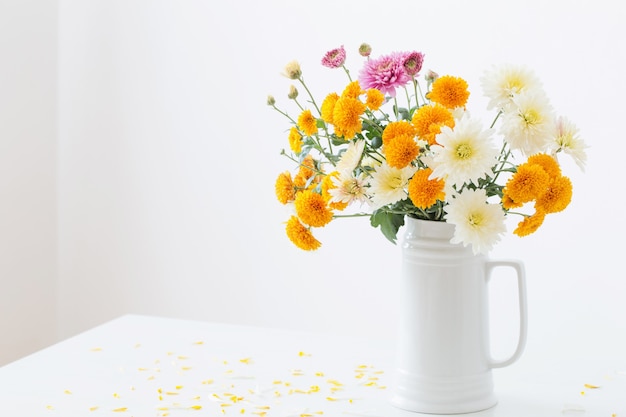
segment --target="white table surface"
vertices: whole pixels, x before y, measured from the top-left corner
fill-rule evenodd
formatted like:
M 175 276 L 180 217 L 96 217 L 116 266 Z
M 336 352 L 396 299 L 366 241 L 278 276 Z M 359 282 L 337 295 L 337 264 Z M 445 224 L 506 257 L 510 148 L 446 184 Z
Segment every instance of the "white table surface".
M 329 417 L 352 416 L 404 417 L 422 415 L 396 409 L 388 403 L 393 377 L 393 342 L 334 337 L 300 332 L 132 315 L 127 315 L 0 368 L 0 416 L 14 417 L 131 416 L 260 416 Z M 474 417 L 610 416 L 626 416 L 626 367 L 614 360 L 564 360 L 554 365 L 518 363 L 508 368 L 493 370 L 499 404 L 492 409 L 470 415 Z M 591 389 L 584 384 L 599 386 Z

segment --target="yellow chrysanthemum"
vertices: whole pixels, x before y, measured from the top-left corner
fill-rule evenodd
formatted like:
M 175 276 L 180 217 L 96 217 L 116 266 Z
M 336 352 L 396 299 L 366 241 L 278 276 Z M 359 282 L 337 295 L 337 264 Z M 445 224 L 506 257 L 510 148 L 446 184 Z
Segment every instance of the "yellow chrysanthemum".
M 292 151 L 297 154 L 301 152 L 302 146 L 302 137 L 297 128 L 295 127 L 291 127 L 288 138 L 289 144 Z
M 551 178 L 555 178 L 561 176 L 561 169 L 556 159 L 550 155 L 546 154 L 536 154 L 529 157 L 527 161 L 528 164 L 533 164 L 541 166 Z
M 543 224 L 545 217 L 545 213 L 541 211 L 537 211 L 536 213 L 531 216 L 526 217 L 519 223 L 517 227 L 513 232 L 515 234 L 521 237 L 523 237 L 533 233 Z
M 322 120 L 329 124 L 333 124 L 333 114 L 335 105 L 340 96 L 336 93 L 330 93 L 324 100 L 321 106 L 321 116 Z
M 384 102 L 385 96 L 380 90 L 371 88 L 367 90 L 366 105 L 370 110 L 375 111 L 381 107 Z
M 360 133 L 362 129 L 362 125 L 360 117 L 365 111 L 366 109 L 365 105 L 360 101 L 356 99 L 348 97 L 340 97 L 335 104 L 333 112 L 333 124 L 335 128 L 335 133 L 339 136 L 343 136 L 344 139 L 349 140 L 353 138 L 356 133 Z
M 332 178 L 334 177 L 339 178 L 339 171 L 333 171 L 324 177 L 321 183 L 321 191 L 324 198 L 330 209 L 341 211 L 345 209 L 348 205 L 348 203 L 342 202 L 329 202 L 332 196 L 329 192 L 330 189 L 337 188 L 333 183 Z
M 519 203 L 512 200 L 508 195 L 504 194 L 501 201 L 502 203 L 502 207 L 507 210 L 511 210 L 510 209 L 522 207 L 524 203 Z
M 297 188 L 301 189 L 308 188 L 315 188 L 321 179 L 318 170 L 317 163 L 311 155 L 307 155 L 302 161 L 297 174 L 294 179 L 294 184 Z M 311 177 L 315 177 L 312 180 Z
M 364 93 L 358 81 L 354 81 L 350 83 L 349 83 L 342 93 L 341 97 L 345 98 L 349 98 L 358 99 L 360 95 Z
M 395 138 L 401 136 L 406 136 L 415 137 L 416 133 L 415 127 L 407 121 L 403 120 L 400 121 L 390 122 L 386 127 L 382 135 L 383 145 Z
M 535 203 L 535 207 L 538 211 L 542 211 L 546 213 L 554 213 L 562 211 L 568 206 L 571 201 L 572 195 L 572 184 L 570 178 L 563 176 L 552 179 L 546 192 L 545 191 L 541 197 L 539 197 Z
M 275 183 L 275 191 L 277 198 L 280 203 L 285 204 L 295 199 L 295 190 L 293 181 L 290 172 L 287 171 L 280 174 L 279 175 Z
M 445 107 L 452 109 L 458 107 L 464 107 L 466 104 L 470 94 L 468 90 L 468 84 L 464 79 L 457 77 L 447 75 L 437 78 L 432 85 L 432 89 L 428 95 L 428 99 Z
M 298 119 L 297 124 L 301 131 L 303 131 L 307 136 L 311 136 L 317 133 L 318 130 L 317 125 L 317 120 L 312 114 L 310 110 L 305 110 L 299 115 Z
M 541 166 L 534 164 L 521 164 L 518 168 L 517 172 L 508 180 L 503 191 L 504 195 L 509 198 L 517 205 L 525 203 L 539 198 L 547 189 L 551 178 Z
M 439 200 L 443 201 L 445 198 L 445 191 L 444 193 L 445 183 L 443 179 L 428 179 L 432 173 L 431 167 L 417 171 L 409 181 L 408 188 L 409 197 L 415 206 L 422 209 L 426 209 L 432 206 Z
M 454 129 L 455 123 L 452 112 L 443 106 L 438 104 L 434 104 L 432 105 L 422 106 L 415 112 L 412 118 L 412 123 L 416 129 L 416 133 L 420 139 L 427 141 L 431 145 L 436 144 L 436 135 L 440 133 L 442 126 L 447 126 Z
M 286 229 L 286 233 L 289 239 L 299 248 L 305 250 L 315 250 L 321 247 L 321 243 L 312 235 L 311 231 L 300 222 L 296 216 L 292 216 L 287 222 Z
M 409 165 L 419 154 L 419 148 L 412 136 L 406 135 L 401 135 L 388 140 L 383 149 L 388 165 L 395 168 L 401 169 Z
M 320 194 L 311 190 L 306 190 L 297 194 L 294 202 L 296 213 L 301 221 L 305 224 L 312 227 L 323 227 L 331 221 L 333 217 L 333 213 L 327 206 L 323 196 Z

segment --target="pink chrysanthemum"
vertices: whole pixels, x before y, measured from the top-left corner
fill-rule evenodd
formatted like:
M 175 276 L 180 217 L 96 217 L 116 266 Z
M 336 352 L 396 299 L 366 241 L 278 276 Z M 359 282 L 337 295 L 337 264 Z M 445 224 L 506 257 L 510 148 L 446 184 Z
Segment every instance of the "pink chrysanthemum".
M 343 45 L 341 47 L 333 49 L 327 52 L 321 61 L 322 65 L 332 69 L 341 67 L 344 63 L 346 58 L 346 52 Z
M 403 53 L 393 53 L 393 54 L 382 56 L 377 59 L 367 61 L 360 73 L 359 80 L 361 86 L 365 89 L 374 88 L 379 90 L 384 93 L 395 97 L 397 87 L 403 86 L 411 79 L 404 67 L 404 63 L 406 55 Z
M 403 66 L 407 74 L 412 77 L 416 77 L 421 69 L 424 59 L 424 53 L 413 51 L 415 52 L 406 53 L 403 62 Z

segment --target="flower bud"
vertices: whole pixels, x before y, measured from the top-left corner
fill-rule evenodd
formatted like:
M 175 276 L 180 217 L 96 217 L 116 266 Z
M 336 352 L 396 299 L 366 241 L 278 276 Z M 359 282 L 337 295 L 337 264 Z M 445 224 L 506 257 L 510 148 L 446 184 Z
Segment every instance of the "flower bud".
M 437 73 L 429 69 L 425 76 L 425 79 L 429 84 L 434 82 L 439 76 Z
M 291 99 L 296 99 L 298 95 L 298 91 L 294 85 L 291 85 L 288 94 L 288 98 Z
M 370 45 L 366 43 L 362 43 L 359 48 L 359 54 L 364 57 L 369 57 L 372 51 L 372 49 Z
M 272 95 L 268 95 L 267 100 L 267 105 L 270 106 L 274 106 L 275 104 L 275 99 Z
M 302 74 L 301 68 L 299 63 L 296 61 L 292 61 L 286 65 L 284 71 L 283 75 L 290 79 L 295 80 L 300 78 Z

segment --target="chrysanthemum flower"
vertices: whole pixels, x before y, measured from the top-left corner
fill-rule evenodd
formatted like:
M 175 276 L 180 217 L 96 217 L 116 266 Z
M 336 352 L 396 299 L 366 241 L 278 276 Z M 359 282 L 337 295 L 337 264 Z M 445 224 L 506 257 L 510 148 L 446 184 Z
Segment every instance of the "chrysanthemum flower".
M 353 81 L 347 85 L 341 95 L 341 97 L 345 97 L 349 98 L 358 99 L 360 95 L 361 95 L 365 92 L 361 87 L 358 81 Z
M 357 202 L 363 203 L 368 201 L 366 194 L 365 179 L 364 174 L 355 175 L 349 172 L 339 172 L 339 176 L 330 177 L 334 187 L 328 190 L 332 197 L 330 201 L 331 203 L 335 203 L 339 202 L 349 204 Z
M 321 116 L 322 120 L 329 124 L 333 124 L 333 118 L 334 108 L 336 103 L 340 96 L 336 93 L 329 93 L 326 97 L 322 103 L 321 108 Z
M 385 128 L 382 135 L 382 140 L 384 144 L 399 136 L 407 136 L 414 137 L 416 134 L 416 130 L 414 126 L 409 122 L 404 120 L 394 121 L 389 123 Z
M 375 111 L 379 109 L 384 103 L 385 98 L 383 93 L 376 89 L 369 89 L 365 92 L 367 93 L 366 101 L 366 105 L 370 110 Z
M 284 70 L 283 75 L 292 80 L 299 79 L 302 75 L 302 71 L 300 65 L 297 61 L 291 61 L 286 65 Z
M 344 139 L 349 140 L 353 138 L 356 133 L 360 133 L 362 129 L 362 123 L 360 117 L 366 110 L 365 104 L 356 99 L 348 97 L 340 97 L 336 102 L 333 111 L 333 124 L 335 129 L 335 133 L 339 136 L 343 136 Z
M 310 229 L 301 224 L 301 223 L 296 216 L 291 216 L 286 225 L 286 233 L 291 242 L 295 244 L 299 248 L 305 250 L 315 250 L 321 247 L 321 243 L 312 235 Z
M 552 112 L 552 108 L 544 94 L 524 92 L 512 98 L 515 107 L 503 114 L 500 132 L 513 150 L 520 150 L 523 154 L 528 155 L 545 151 L 549 143 L 551 131 L 554 121 L 554 117 Z
M 553 155 L 561 151 L 571 156 L 580 169 L 584 171 L 587 158 L 586 151 L 587 146 L 579 136 L 579 130 L 570 120 L 563 116 L 561 116 L 556 119 L 552 135 L 552 142 L 550 146 L 553 150 Z
M 546 214 L 540 211 L 536 211 L 533 215 L 529 216 L 525 216 L 523 220 L 520 223 L 519 222 L 517 228 L 512 232 L 520 237 L 523 237 L 533 233 L 543 224 Z
M 457 194 L 454 199 L 449 199 L 449 204 L 443 208 L 446 213 L 445 218 L 447 222 L 455 225 L 455 233 L 450 243 L 461 243 L 465 246 L 472 245 L 473 254 L 488 253 L 500 239 L 502 234 L 506 231 L 505 214 L 499 205 L 488 203 L 485 189 L 470 190 L 466 189 L 461 194 Z
M 571 201 L 572 195 L 572 184 L 570 178 L 563 176 L 551 179 L 548 189 L 536 200 L 535 205 L 536 210 L 548 213 L 554 213 L 562 211 L 568 206 Z
M 291 127 L 290 132 L 288 138 L 289 143 L 292 151 L 297 154 L 301 152 L 302 146 L 302 137 L 297 128 L 295 127 Z
M 335 210 L 341 211 L 345 209 L 349 204 L 342 202 L 332 202 L 332 194 L 328 191 L 337 187 L 333 184 L 332 179 L 333 177 L 338 178 L 340 173 L 337 171 L 333 171 L 324 177 L 320 185 L 322 195 L 327 203 L 330 209 Z
M 316 118 L 312 115 L 311 111 L 307 109 L 302 112 L 299 116 L 297 122 L 298 126 L 307 136 L 311 136 L 317 133 L 318 131 Z
M 541 83 L 530 69 L 520 66 L 504 65 L 499 67 L 495 67 L 485 73 L 480 79 L 483 91 L 485 96 L 490 99 L 487 106 L 488 110 L 494 109 L 501 110 L 505 110 L 512 105 L 512 97 L 526 91 L 534 91 L 541 90 Z
M 348 145 L 347 149 L 341 156 L 336 166 L 336 169 L 341 172 L 352 172 L 358 165 L 362 157 L 365 146 L 365 140 L 352 140 Z
M 322 65 L 332 69 L 341 67 L 344 63 L 346 58 L 346 52 L 343 45 L 338 48 L 333 49 L 327 52 L 324 56 L 321 61 Z
M 307 155 L 302 161 L 297 174 L 294 179 L 294 183 L 297 187 L 302 189 L 306 188 L 308 183 L 309 187 L 315 187 L 319 181 L 318 168 L 317 163 L 311 155 Z
M 506 194 L 504 194 L 501 199 L 502 207 L 506 210 L 510 210 L 516 208 L 522 207 L 525 203 L 519 203 L 514 201 Z
M 321 194 L 310 190 L 305 190 L 296 194 L 294 205 L 296 213 L 300 220 L 305 224 L 312 227 L 322 227 L 329 223 L 333 217 L 332 211 L 327 207 L 326 202 Z
M 437 142 L 442 146 L 435 146 L 434 169 L 431 177 L 444 179 L 450 187 L 456 185 L 460 186 L 466 183 L 472 182 L 476 183 L 479 178 L 489 176 L 493 174 L 492 168 L 497 161 L 499 151 L 491 142 L 492 129 L 483 130 L 481 123 L 466 116 L 457 122 L 453 130 L 447 126 L 443 126 L 440 133 L 437 137 Z
M 372 173 L 369 182 L 369 193 L 371 197 L 372 205 L 371 209 L 375 210 L 388 204 L 392 204 L 407 197 L 406 189 L 411 177 L 416 170 L 416 168 L 410 166 L 400 169 L 389 166 L 386 162 L 381 165 Z
M 277 178 L 275 184 L 275 191 L 278 201 L 283 204 L 287 204 L 295 199 L 295 189 L 293 181 L 290 172 L 287 171 L 280 174 Z
M 517 205 L 523 204 L 537 199 L 546 191 L 550 182 L 550 175 L 539 165 L 526 163 L 518 166 L 517 172 L 508 180 L 503 190 L 504 195 L 511 200 Z
M 414 51 L 406 54 L 403 61 L 403 66 L 406 72 L 409 76 L 414 77 L 418 76 L 420 70 L 421 70 L 424 59 L 424 53 Z
M 445 197 L 445 182 L 440 179 L 429 179 L 432 172 L 432 168 L 425 168 L 416 172 L 410 180 L 408 184 L 408 190 L 409 198 L 417 208 L 426 209 L 432 206 L 438 201 L 444 201 Z
M 468 84 L 464 79 L 457 77 L 447 75 L 437 78 L 432 85 L 432 89 L 428 94 L 428 99 L 445 107 L 451 109 L 458 107 L 464 107 L 466 104 L 470 94 L 468 90 Z
M 553 178 L 561 176 L 561 170 L 560 166 L 555 158 L 550 155 L 541 153 L 530 156 L 527 160 L 526 164 L 532 164 L 541 166 L 549 176 L 551 178 Z
M 401 87 L 411 80 L 411 77 L 407 74 L 403 65 L 404 61 L 404 55 L 399 53 L 382 56 L 380 58 L 368 60 L 365 64 L 359 75 L 359 80 L 364 89 L 375 88 L 386 94 L 395 97 L 397 87 Z
M 440 132 L 442 126 L 447 126 L 454 129 L 455 121 L 452 112 L 442 105 L 436 104 L 421 106 L 414 114 L 412 118 L 412 124 L 415 126 L 418 137 L 428 142 L 428 144 L 432 145 L 436 143 L 436 137 Z
M 419 155 L 420 149 L 413 137 L 409 135 L 400 135 L 386 141 L 383 147 L 383 152 L 389 166 L 400 169 L 406 167 Z

